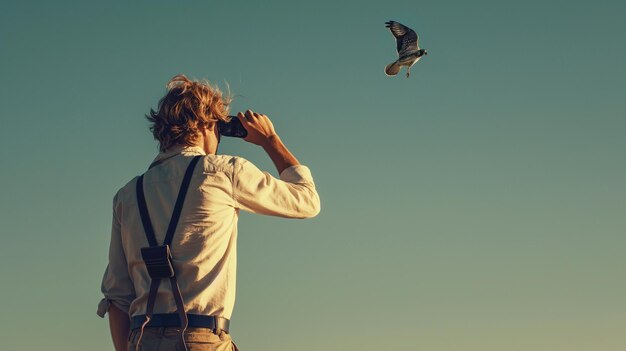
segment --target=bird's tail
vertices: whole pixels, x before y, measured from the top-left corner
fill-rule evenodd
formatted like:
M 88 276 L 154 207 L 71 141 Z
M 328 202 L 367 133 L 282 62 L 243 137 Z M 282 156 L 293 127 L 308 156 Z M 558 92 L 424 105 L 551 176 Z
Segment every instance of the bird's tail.
M 389 76 L 394 76 L 398 74 L 400 70 L 401 67 L 398 61 L 397 61 L 390 64 L 385 67 L 385 74 Z

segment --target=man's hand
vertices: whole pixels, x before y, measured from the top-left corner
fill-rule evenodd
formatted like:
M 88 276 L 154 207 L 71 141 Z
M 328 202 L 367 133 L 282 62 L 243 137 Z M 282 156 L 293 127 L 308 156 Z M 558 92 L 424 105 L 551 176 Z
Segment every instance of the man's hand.
M 262 146 L 272 160 L 278 171 L 279 175 L 287 168 L 296 165 L 300 164 L 293 154 L 288 150 L 274 130 L 273 124 L 266 115 L 256 113 L 248 109 L 244 114 L 239 112 L 237 116 L 241 121 L 248 134 L 244 140 L 251 143 Z
M 247 130 L 248 134 L 244 139 L 246 141 L 258 145 L 263 146 L 268 143 L 271 138 L 277 136 L 272 123 L 266 115 L 257 113 L 250 110 L 246 110 L 245 114 L 240 112 L 237 115 L 243 126 Z

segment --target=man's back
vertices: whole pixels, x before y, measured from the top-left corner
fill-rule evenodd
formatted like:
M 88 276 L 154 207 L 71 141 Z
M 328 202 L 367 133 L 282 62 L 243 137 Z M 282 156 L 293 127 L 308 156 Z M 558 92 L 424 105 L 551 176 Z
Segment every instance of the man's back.
M 251 212 L 293 218 L 304 218 L 314 216 L 319 209 L 319 200 L 308 168 L 298 165 L 283 171 L 279 180 L 259 170 L 248 161 L 240 157 L 221 155 L 205 155 L 202 149 L 195 147 L 179 147 L 157 155 L 152 167 L 144 173 L 145 198 L 157 241 L 163 241 L 186 168 L 194 155 L 203 155 L 194 172 L 171 247 L 174 267 L 185 303 L 186 313 L 221 316 L 230 319 L 234 304 L 236 281 L 236 259 L 237 225 L 239 210 L 243 209 Z M 119 241 L 112 241 L 111 245 L 120 245 L 120 250 L 112 250 L 111 254 L 119 253 L 119 257 L 110 257 L 110 262 L 103 284 L 103 289 L 117 292 L 117 298 L 129 302 L 129 316 L 144 314 L 149 290 L 150 279 L 139 250 L 148 245 L 139 215 L 135 190 L 136 177 L 118 191 L 114 199 L 114 218 L 112 238 L 119 236 Z M 164 282 L 160 287 L 155 306 L 154 313 L 174 313 L 176 309 L 169 285 Z M 126 273 L 128 281 L 119 278 Z M 107 302 L 103 300 L 103 312 Z

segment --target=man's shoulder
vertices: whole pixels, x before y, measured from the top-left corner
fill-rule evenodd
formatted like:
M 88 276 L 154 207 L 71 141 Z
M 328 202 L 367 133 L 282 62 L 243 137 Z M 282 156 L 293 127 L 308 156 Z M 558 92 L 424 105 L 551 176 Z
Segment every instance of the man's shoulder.
M 222 171 L 231 174 L 241 168 L 248 165 L 252 165 L 252 163 L 244 157 L 231 155 L 204 155 L 205 163 L 204 161 L 205 170 L 210 171 Z
M 217 172 L 222 172 L 232 177 L 236 170 L 246 164 L 252 164 L 248 160 L 240 156 L 219 154 L 221 155 L 208 154 L 202 156 L 202 162 L 199 163 L 203 166 L 198 168 L 204 168 L 201 170 L 195 170 L 198 172 L 210 173 Z M 114 204 L 120 202 L 127 202 L 127 201 L 135 198 L 136 194 L 136 184 L 140 174 L 131 179 L 116 192 L 113 199 Z
M 234 167 L 240 161 L 238 160 L 242 158 L 238 156 L 226 155 L 219 155 L 209 154 L 203 156 L 205 170 L 210 171 L 214 171 L 231 172 Z
M 134 199 L 136 188 L 136 184 L 139 176 L 135 176 L 124 185 L 118 189 L 113 198 L 113 203 L 115 207 L 121 202 L 126 202 L 128 197 L 132 195 Z

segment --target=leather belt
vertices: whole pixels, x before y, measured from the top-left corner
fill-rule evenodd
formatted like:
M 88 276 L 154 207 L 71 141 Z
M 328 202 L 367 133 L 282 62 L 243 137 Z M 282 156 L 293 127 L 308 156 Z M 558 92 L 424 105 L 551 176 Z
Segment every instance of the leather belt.
M 187 314 L 188 320 L 188 327 L 205 328 L 216 330 L 223 330 L 228 333 L 230 321 L 224 317 L 204 315 L 194 314 Z M 153 315 L 146 327 L 180 327 L 181 324 L 178 312 L 169 314 L 153 314 Z M 131 324 L 131 330 L 140 328 L 146 319 L 146 315 L 137 315 L 132 317 Z

